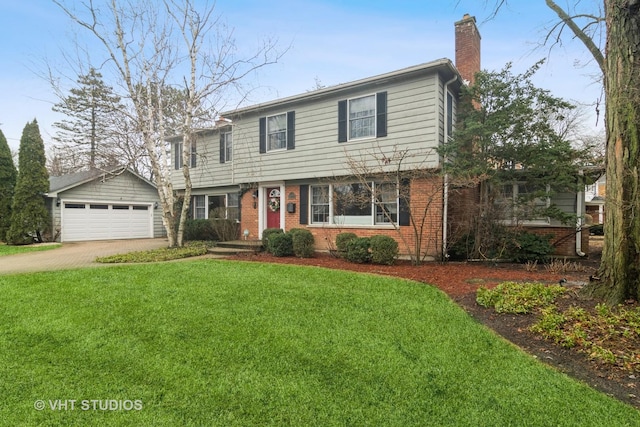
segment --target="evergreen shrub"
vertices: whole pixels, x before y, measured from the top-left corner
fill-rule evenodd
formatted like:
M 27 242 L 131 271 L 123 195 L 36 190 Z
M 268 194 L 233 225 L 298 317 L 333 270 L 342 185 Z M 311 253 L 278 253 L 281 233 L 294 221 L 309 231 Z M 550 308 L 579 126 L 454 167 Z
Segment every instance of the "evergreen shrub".
M 369 262 L 371 258 L 370 249 L 370 238 L 366 237 L 357 237 L 352 239 L 346 244 L 346 248 L 345 259 L 351 262 L 358 263 L 365 263 Z
M 371 262 L 376 264 L 393 265 L 399 253 L 398 244 L 396 240 L 388 236 L 380 235 L 370 237 Z

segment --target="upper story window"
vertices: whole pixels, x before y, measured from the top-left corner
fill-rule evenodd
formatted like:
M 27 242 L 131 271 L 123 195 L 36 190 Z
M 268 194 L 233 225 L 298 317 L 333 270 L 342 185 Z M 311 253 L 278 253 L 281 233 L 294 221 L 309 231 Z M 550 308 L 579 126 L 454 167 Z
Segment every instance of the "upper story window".
M 387 136 L 387 92 L 381 92 L 377 93 L 347 100 L 338 101 L 338 142 L 344 142 L 360 139 L 376 137 L 383 137 Z
M 295 112 L 291 111 L 286 113 L 260 118 L 259 123 L 259 137 L 260 153 L 264 153 L 283 150 L 291 150 L 295 148 Z
M 287 131 L 286 114 L 279 114 L 281 115 L 272 116 L 267 118 L 267 151 L 281 150 L 286 148 L 286 139 Z
M 354 139 L 371 137 L 375 136 L 375 114 L 376 110 L 375 105 L 375 95 L 363 97 L 349 100 L 349 139 Z
M 183 159 L 182 155 L 183 147 L 183 142 L 175 142 L 174 145 L 174 167 L 176 170 L 182 168 L 183 164 Z M 190 163 L 189 167 L 192 168 L 196 167 L 197 163 L 197 155 L 196 144 L 194 141 L 191 145 L 190 159 Z
M 233 157 L 232 131 L 222 132 L 220 135 L 220 163 L 227 163 L 232 161 Z

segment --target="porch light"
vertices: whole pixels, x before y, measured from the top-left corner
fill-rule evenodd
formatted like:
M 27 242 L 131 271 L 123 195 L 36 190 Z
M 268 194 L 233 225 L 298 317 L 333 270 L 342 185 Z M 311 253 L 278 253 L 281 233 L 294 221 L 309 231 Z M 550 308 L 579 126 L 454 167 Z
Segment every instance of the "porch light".
M 250 233 L 248 229 L 245 229 L 243 232 L 244 238 L 246 241 Z

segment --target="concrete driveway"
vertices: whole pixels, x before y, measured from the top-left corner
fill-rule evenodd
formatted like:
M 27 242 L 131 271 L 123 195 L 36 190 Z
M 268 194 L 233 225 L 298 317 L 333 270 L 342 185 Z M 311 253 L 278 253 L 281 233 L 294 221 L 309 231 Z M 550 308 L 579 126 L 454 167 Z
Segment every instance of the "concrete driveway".
M 157 238 L 155 239 L 138 239 L 80 242 L 63 243 L 61 247 L 40 252 L 35 252 L 4 256 L 0 256 L 0 274 L 7 274 L 46 271 L 88 267 L 95 267 L 113 265 L 96 263 L 95 259 L 102 256 L 167 247 L 168 243 L 167 238 Z

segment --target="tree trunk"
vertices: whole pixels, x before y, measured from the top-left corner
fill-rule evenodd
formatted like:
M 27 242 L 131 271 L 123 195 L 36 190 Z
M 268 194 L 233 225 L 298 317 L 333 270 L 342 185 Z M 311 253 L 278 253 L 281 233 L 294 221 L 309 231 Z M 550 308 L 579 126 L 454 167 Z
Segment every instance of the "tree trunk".
M 600 280 L 587 288 L 588 293 L 604 298 L 609 304 L 617 304 L 629 299 L 639 300 L 640 293 L 640 128 L 640 0 L 605 0 L 605 7 L 607 30 L 607 43 L 605 73 L 607 140 L 605 223 L 605 239 L 600 270 Z

